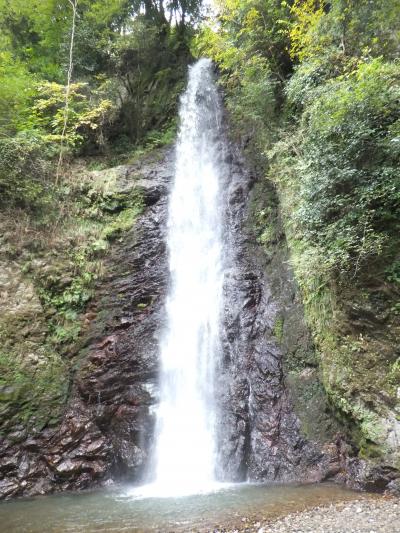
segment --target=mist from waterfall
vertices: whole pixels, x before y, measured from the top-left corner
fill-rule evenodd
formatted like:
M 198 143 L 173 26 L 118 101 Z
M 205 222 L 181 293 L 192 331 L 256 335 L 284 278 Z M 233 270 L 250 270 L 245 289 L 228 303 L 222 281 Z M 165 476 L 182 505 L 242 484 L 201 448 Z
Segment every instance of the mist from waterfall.
M 207 59 L 202 59 L 190 68 L 188 85 L 180 104 L 180 129 L 177 142 L 175 175 L 169 202 L 168 235 L 167 240 L 171 283 L 166 305 L 167 324 L 160 348 L 161 365 L 160 374 L 160 401 L 157 413 L 153 467 L 154 480 L 149 487 L 151 494 L 159 496 L 181 495 L 209 490 L 215 482 L 216 439 L 215 434 L 216 411 L 214 388 L 214 375 L 220 349 L 219 337 L 223 279 L 222 229 L 223 209 L 221 205 L 224 143 L 221 133 L 221 104 L 213 76 L 212 63 Z

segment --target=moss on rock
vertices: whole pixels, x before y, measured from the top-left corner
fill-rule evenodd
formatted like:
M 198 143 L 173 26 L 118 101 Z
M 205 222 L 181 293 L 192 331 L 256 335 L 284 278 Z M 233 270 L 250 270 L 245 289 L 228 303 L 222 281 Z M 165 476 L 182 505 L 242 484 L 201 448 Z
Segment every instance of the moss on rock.
M 83 336 L 89 318 L 85 311 L 93 296 L 97 284 L 105 274 L 104 260 L 115 240 L 122 240 L 126 232 L 132 228 L 143 207 L 142 194 L 135 184 L 140 176 L 129 172 L 127 167 L 119 167 L 98 172 L 88 172 L 79 165 L 72 172 L 68 186 L 64 184 L 58 192 L 61 212 L 53 214 L 53 228 L 45 223 L 48 213 L 26 221 L 26 232 L 34 233 L 34 241 L 16 238 L 17 232 L 5 231 L 0 247 L 1 266 L 0 289 L 4 297 L 0 304 L 0 339 L 2 347 L 0 355 L 0 433 L 10 435 L 18 428 L 25 428 L 29 433 L 58 423 L 67 400 L 75 365 L 79 359 Z

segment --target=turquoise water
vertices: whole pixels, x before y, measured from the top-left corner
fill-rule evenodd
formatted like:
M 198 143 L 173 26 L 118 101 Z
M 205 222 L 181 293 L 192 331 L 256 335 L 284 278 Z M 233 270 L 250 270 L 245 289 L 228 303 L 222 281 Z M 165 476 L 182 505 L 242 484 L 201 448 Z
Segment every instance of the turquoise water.
M 94 532 L 169 532 L 210 531 L 214 529 L 242 527 L 254 524 L 264 520 L 313 506 L 328 504 L 334 502 L 363 498 L 368 496 L 348 490 L 336 485 L 328 484 L 293 486 L 277 485 L 273 486 L 241 484 L 229 487 L 217 492 L 178 498 L 147 498 L 139 499 L 132 496 L 132 489 L 128 487 L 55 495 L 26 500 L 18 500 L 0 504 L 0 529 L 1 533 Z

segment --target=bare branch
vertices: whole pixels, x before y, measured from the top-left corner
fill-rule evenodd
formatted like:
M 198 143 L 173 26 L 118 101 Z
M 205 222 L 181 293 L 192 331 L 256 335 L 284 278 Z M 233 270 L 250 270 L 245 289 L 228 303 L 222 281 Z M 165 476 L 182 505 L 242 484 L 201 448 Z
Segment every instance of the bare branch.
M 59 156 L 56 173 L 56 184 L 58 184 L 63 161 L 63 154 L 64 144 L 68 122 L 69 112 L 69 107 L 70 91 L 73 68 L 73 51 L 75 34 L 76 20 L 77 8 L 78 0 L 68 0 L 72 8 L 72 22 L 70 43 L 69 56 L 69 63 L 67 75 L 67 81 L 65 93 L 64 119 L 60 142 L 60 149 Z

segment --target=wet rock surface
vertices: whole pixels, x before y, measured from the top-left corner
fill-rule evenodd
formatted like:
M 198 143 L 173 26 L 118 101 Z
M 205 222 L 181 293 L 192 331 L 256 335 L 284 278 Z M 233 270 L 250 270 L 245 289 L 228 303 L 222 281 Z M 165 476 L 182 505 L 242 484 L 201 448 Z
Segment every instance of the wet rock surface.
M 289 347 L 279 343 L 274 332 L 274 325 L 283 312 L 288 320 L 296 312 L 301 317 L 296 299 L 296 288 L 283 261 L 288 258 L 280 257 L 276 262 L 260 253 L 249 223 L 251 199 L 256 181 L 232 147 L 233 157 L 229 158 L 228 182 L 226 186 L 226 254 L 228 266 L 225 284 L 225 308 L 223 318 L 223 353 L 219 375 L 220 441 L 220 460 L 222 476 L 233 480 L 273 481 L 286 482 L 294 480 L 308 482 L 319 481 L 333 476 L 341 470 L 340 450 L 333 440 L 333 434 L 312 440 L 306 439 L 289 394 L 284 366 Z M 298 349 L 306 347 L 312 350 L 305 322 L 296 327 Z M 269 269 L 266 263 L 272 261 L 273 267 Z
M 162 310 L 168 275 L 164 233 L 166 229 L 167 193 L 173 170 L 173 154 L 167 150 L 159 159 L 115 169 L 113 179 L 117 180 L 121 193 L 137 188 L 141 191 L 146 207 L 136 224 L 114 247 L 107 266 L 107 273 L 97 291 L 97 295 L 86 314 L 86 333 L 73 380 L 69 400 L 60 427 L 43 429 L 36 434 L 27 435 L 23 428 L 0 440 L 0 497 L 28 496 L 63 490 L 76 490 L 126 477 L 133 479 L 139 475 L 147 458 L 154 421 L 152 411 L 157 399 L 156 383 L 158 334 L 162 323 Z

